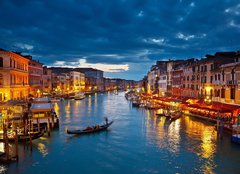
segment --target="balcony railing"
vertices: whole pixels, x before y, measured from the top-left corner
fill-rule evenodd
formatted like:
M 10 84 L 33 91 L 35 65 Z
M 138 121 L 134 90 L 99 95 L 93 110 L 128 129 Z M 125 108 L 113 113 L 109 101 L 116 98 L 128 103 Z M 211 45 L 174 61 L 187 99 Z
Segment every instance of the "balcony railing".
M 228 85 L 238 85 L 238 81 L 236 80 L 229 80 L 225 83 Z
M 30 82 L 29 85 L 43 85 L 39 82 Z
M 24 83 L 16 83 L 9 85 L 12 87 L 16 87 L 19 86 L 17 87 L 22 86 L 28 86 L 30 84 Z

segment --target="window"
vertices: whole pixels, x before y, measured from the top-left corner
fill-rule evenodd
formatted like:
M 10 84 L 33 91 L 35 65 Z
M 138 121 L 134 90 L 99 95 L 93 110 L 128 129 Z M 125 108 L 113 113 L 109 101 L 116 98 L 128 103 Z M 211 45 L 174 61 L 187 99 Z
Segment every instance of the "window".
M 0 67 L 3 67 L 3 59 L 4 58 L 0 57 Z
M 207 81 L 207 77 L 205 75 L 204 77 L 204 83 L 208 82 Z
M 231 99 L 235 99 L 235 88 L 234 87 L 230 89 L 231 97 L 230 95 Z
M 189 76 L 187 76 L 187 81 L 189 81 Z
M 232 80 L 234 80 L 235 74 L 234 69 L 232 69 L 231 74 Z
M 205 65 L 204 68 L 204 72 L 207 72 L 207 65 Z
M 193 72 L 195 72 L 195 66 L 193 66 L 192 69 Z
M 211 70 L 215 69 L 214 68 L 213 64 L 211 64 Z
M 215 82 L 217 79 L 217 74 L 215 74 Z
M 221 98 L 225 98 L 225 88 L 222 88 L 221 91 Z
M 211 76 L 210 79 L 210 83 L 214 82 L 213 81 L 213 76 Z M 215 76 L 216 78 L 216 75 Z
M 218 74 L 218 80 L 220 80 L 220 74 Z
M 226 80 L 225 79 L 225 74 L 223 70 L 222 75 L 222 81 Z
M 3 85 L 3 76 L 4 75 L 0 74 L 0 85 Z

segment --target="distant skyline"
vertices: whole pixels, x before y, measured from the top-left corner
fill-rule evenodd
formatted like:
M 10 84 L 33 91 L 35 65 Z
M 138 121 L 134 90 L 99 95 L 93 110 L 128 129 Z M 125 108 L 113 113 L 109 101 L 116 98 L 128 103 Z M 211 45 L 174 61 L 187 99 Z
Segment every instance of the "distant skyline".
M 153 0 L 83 0 L 79 1 L 75 0 L 53 0 L 49 1 L 27 0 L 0 0 L 0 8 L 1 6 L 0 15 L 1 19 L 0 26 L 0 48 L 32 55 L 34 59 L 39 60 L 47 66 L 91 67 L 104 70 L 106 77 L 114 77 L 137 80 L 142 79 L 152 65 L 158 60 L 177 59 L 198 58 L 202 57 L 206 54 L 213 54 L 219 51 L 237 51 L 240 47 L 240 0 L 204 0 L 200 1 L 192 0 L 171 0 L 167 1 Z

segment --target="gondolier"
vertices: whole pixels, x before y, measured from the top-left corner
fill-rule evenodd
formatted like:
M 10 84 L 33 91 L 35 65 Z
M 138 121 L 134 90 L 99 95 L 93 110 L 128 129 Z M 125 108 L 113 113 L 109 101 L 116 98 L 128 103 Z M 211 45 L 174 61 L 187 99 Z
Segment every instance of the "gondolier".
M 105 119 L 106 125 L 108 125 L 108 118 L 106 116 Z

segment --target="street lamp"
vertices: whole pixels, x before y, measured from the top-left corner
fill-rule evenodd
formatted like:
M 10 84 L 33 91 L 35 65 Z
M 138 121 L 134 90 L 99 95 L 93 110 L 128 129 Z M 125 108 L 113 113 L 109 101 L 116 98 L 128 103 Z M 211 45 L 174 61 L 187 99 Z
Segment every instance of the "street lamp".
M 40 96 L 40 90 L 38 88 L 37 92 L 39 98 Z
M 210 97 L 211 96 L 206 96 L 204 100 L 204 101 L 207 105 L 211 104 L 212 100 Z

